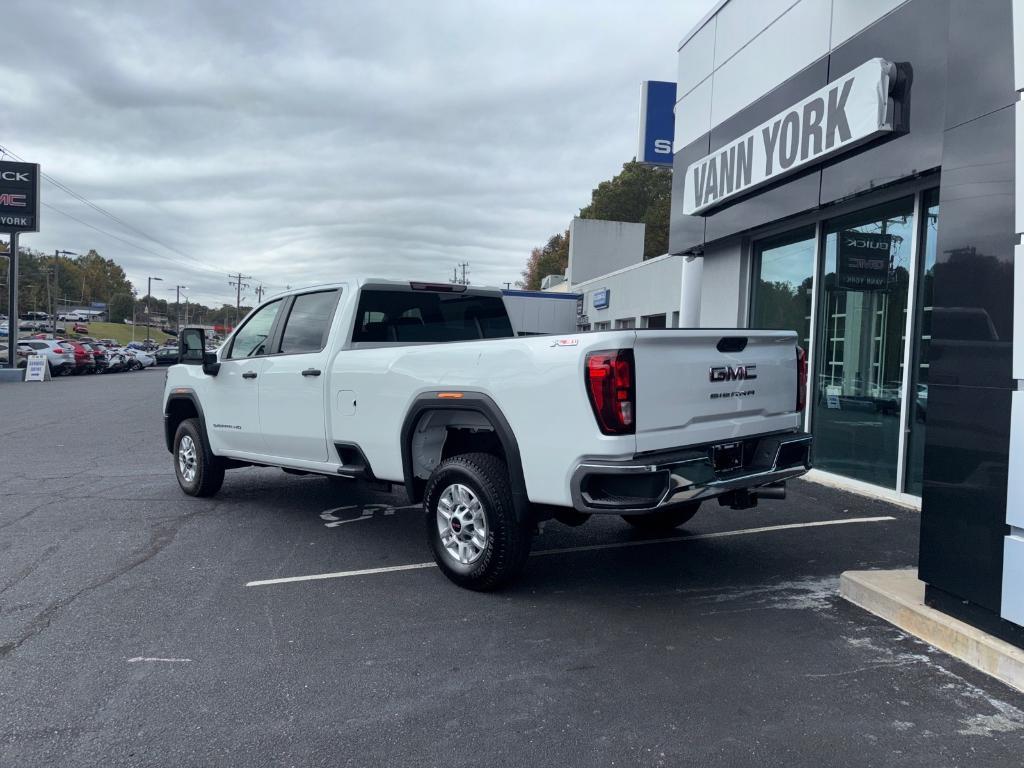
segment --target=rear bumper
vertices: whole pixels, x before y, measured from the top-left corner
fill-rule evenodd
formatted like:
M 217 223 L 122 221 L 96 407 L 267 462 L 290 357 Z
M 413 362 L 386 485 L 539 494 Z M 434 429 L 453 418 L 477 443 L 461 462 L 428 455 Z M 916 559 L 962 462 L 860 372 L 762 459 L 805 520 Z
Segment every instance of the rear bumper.
M 639 455 L 628 461 L 585 460 L 577 466 L 570 481 L 574 508 L 581 512 L 618 514 L 651 512 L 682 503 L 714 497 L 732 491 L 756 488 L 781 482 L 804 474 L 810 469 L 812 436 L 803 432 L 751 437 L 733 441 Z M 725 449 L 738 459 L 730 468 L 716 467 L 716 454 Z

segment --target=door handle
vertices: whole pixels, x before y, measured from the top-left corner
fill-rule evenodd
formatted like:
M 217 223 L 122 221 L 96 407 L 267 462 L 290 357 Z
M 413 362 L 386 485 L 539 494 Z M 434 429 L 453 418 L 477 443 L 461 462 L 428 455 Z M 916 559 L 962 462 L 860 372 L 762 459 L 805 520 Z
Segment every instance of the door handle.
M 253 371 L 249 371 L 242 373 L 242 379 L 253 379 L 257 378 L 257 373 Z
M 302 371 L 301 373 L 303 377 L 310 376 L 321 376 L 321 370 L 312 368 L 309 368 Z

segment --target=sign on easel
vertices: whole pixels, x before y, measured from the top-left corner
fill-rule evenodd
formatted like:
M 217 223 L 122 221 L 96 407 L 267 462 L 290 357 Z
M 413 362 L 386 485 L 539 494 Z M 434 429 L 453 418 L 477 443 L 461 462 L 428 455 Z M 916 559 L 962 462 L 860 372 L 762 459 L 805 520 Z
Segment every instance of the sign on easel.
M 24 381 L 45 381 L 51 379 L 47 359 L 45 355 L 30 355 L 27 360 L 27 364 Z

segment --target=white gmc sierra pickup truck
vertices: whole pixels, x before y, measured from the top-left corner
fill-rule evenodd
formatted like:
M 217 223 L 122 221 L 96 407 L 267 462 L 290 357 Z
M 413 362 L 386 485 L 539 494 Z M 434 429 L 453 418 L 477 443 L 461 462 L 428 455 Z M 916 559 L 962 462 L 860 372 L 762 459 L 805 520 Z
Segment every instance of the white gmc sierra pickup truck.
M 438 565 L 453 582 L 474 589 L 490 589 L 510 581 L 524 566 L 537 521 L 553 518 L 574 526 L 594 514 L 617 514 L 641 529 L 669 529 L 689 521 L 702 501 L 714 497 L 724 506 L 751 507 L 759 498 L 784 498 L 784 483 L 809 469 L 811 437 L 800 430 L 807 367 L 793 332 L 707 329 L 614 330 L 553 336 L 515 336 L 500 291 L 454 285 L 357 279 L 277 295 L 256 308 L 216 352 L 207 351 L 203 330 L 189 327 L 180 334 L 179 363 L 168 370 L 163 402 L 166 441 L 182 491 L 197 497 L 218 492 L 226 469 L 255 464 L 404 488 L 412 502 L 424 502 L 426 533 Z

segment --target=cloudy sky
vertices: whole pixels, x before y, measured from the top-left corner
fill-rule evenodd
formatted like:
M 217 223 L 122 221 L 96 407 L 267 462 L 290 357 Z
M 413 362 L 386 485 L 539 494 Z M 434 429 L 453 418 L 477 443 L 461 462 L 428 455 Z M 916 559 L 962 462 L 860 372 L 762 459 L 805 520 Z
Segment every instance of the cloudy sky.
M 458 262 L 469 262 L 471 282 L 493 284 L 517 280 L 531 248 L 566 226 L 593 189 L 635 155 L 640 80 L 676 80 L 676 43 L 712 6 L 712 0 L 513 2 L 195 1 L 5 0 L 3 58 L 0 62 L 0 144 L 119 219 L 108 218 L 49 182 L 43 185 L 42 232 L 22 237 L 22 245 L 36 249 L 96 250 L 120 263 L 143 292 L 147 275 L 164 277 L 164 286 L 188 285 L 195 301 L 234 301 L 226 273 L 240 270 L 273 291 L 354 274 L 444 280 Z

